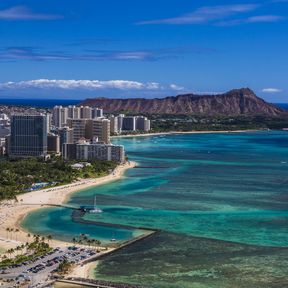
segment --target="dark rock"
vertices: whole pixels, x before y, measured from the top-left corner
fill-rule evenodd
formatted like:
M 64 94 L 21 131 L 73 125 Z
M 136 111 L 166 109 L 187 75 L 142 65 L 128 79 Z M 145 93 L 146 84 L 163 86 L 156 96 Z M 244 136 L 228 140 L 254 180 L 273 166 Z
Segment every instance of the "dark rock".
M 215 115 L 262 115 L 277 116 L 285 113 L 283 110 L 271 104 L 256 96 L 252 90 L 248 88 L 243 88 L 241 89 L 235 89 L 223 94 L 213 95 L 204 95 L 188 94 L 172 97 L 149 99 L 141 98 L 119 99 L 100 98 L 88 99 L 81 103 L 80 105 L 85 105 L 96 106 L 105 110 L 105 112 L 114 113 L 124 112 L 154 114 L 182 114 Z

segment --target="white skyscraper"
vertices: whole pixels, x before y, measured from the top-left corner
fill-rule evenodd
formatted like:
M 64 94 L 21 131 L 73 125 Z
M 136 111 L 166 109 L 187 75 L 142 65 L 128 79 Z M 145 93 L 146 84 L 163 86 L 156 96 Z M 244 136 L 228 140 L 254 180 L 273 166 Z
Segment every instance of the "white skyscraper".
M 52 118 L 54 126 L 58 128 L 62 128 L 62 127 L 66 126 L 68 115 L 68 108 L 66 107 L 59 106 L 55 106 L 53 109 L 52 114 Z

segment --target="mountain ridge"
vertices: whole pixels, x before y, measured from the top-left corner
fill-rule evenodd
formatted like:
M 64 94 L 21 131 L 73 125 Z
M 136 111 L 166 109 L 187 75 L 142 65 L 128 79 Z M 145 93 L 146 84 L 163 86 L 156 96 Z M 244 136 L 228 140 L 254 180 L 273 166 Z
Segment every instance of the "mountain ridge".
M 151 99 L 141 98 L 113 99 L 100 97 L 98 98 L 87 99 L 79 104 L 82 105 L 96 106 L 105 110 L 105 112 L 112 113 L 129 112 L 134 113 L 157 114 L 178 114 L 217 115 L 262 115 L 277 116 L 286 113 L 284 110 L 266 101 L 259 97 L 249 88 L 241 88 L 239 89 L 234 89 L 222 94 L 208 94 L 204 95 L 194 94 L 185 94 L 174 96 L 168 96 L 164 98 L 155 98 Z

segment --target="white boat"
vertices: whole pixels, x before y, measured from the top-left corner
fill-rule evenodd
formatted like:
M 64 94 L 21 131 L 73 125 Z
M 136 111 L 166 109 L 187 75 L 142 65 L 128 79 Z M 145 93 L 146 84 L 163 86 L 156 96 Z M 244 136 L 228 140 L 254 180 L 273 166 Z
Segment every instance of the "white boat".
M 94 205 L 93 209 L 88 212 L 94 214 L 102 213 L 103 211 L 99 208 L 97 207 L 96 202 L 96 195 L 94 198 Z
M 116 233 L 113 233 L 112 238 L 110 240 L 111 242 L 115 242 L 116 241 L 115 234 Z

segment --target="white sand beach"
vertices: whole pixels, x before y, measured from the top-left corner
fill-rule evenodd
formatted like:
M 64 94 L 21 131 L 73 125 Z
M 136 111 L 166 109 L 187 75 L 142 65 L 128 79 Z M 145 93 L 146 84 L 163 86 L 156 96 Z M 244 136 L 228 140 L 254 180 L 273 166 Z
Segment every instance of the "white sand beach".
M 140 137 L 159 136 L 172 135 L 191 134 L 202 134 L 229 133 L 242 133 L 253 132 L 266 131 L 268 130 L 260 129 L 258 130 L 244 130 L 218 131 L 184 131 L 186 132 L 176 131 L 162 132 L 139 134 L 135 134 L 119 135 L 110 137 L 113 139 L 114 137 L 115 139 L 120 138 L 125 138 Z
M 94 279 L 94 272 L 97 267 L 98 263 L 98 261 L 93 262 L 87 263 L 81 266 L 78 265 L 73 268 L 71 272 L 70 272 L 68 276 L 71 277 L 77 277 L 89 279 Z
M 69 184 L 53 188 L 49 188 L 32 192 L 22 194 L 17 196 L 18 202 L 12 201 L 2 201 L 0 204 L 0 250 L 13 248 L 20 244 L 28 242 L 27 232 L 22 230 L 20 226 L 22 219 L 29 213 L 42 207 L 49 207 L 49 205 L 57 205 L 65 203 L 68 197 L 72 194 L 81 190 L 100 185 L 122 178 L 124 173 L 127 169 L 135 167 L 136 163 L 128 161 L 124 164 L 120 165 L 110 174 L 103 177 L 92 179 L 85 179 Z M 70 243 L 61 242 L 53 239 L 50 243 L 52 247 L 69 245 Z M 14 232 L 9 232 L 5 230 L 8 228 L 13 228 Z M 19 229 L 18 233 L 14 230 Z

